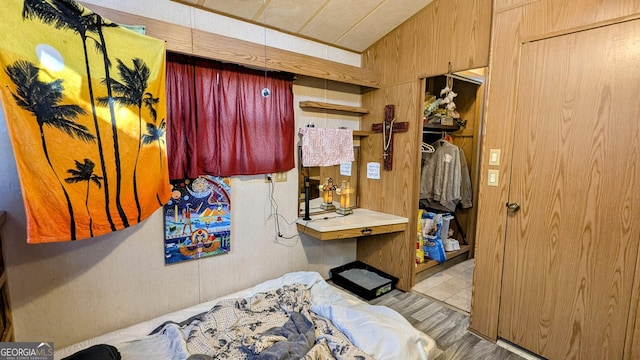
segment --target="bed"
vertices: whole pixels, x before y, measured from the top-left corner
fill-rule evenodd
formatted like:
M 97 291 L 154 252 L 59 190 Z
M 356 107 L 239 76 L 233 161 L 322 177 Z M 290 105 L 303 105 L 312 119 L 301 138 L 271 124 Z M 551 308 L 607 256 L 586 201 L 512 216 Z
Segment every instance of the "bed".
M 240 358 L 263 359 L 295 358 L 316 359 L 432 359 L 437 349 L 434 340 L 416 329 L 397 312 L 387 307 L 371 305 L 328 283 L 316 272 L 292 272 L 247 289 L 69 346 L 55 351 L 55 359 L 71 358 L 80 360 L 94 350 L 107 351 L 116 349 L 122 359 L 191 359 Z

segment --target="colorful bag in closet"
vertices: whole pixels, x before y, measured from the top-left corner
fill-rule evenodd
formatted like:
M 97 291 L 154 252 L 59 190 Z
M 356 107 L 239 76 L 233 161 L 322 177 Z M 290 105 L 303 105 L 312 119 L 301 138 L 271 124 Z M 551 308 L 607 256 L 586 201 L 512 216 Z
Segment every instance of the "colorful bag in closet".
M 423 212 L 422 219 L 422 229 L 423 233 L 424 253 L 431 259 L 440 262 L 446 261 L 446 256 L 441 239 L 442 221 L 442 215 L 431 212 Z

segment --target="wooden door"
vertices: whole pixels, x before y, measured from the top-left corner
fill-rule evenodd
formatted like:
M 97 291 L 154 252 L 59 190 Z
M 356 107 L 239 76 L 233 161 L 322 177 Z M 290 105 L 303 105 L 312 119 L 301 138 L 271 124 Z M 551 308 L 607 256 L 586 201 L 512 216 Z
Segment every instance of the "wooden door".
M 640 215 L 640 19 L 523 44 L 518 83 L 517 110 L 509 202 L 521 205 L 520 211 L 508 213 L 504 265 L 498 329 L 500 337 L 550 359 L 622 359 L 638 249 Z

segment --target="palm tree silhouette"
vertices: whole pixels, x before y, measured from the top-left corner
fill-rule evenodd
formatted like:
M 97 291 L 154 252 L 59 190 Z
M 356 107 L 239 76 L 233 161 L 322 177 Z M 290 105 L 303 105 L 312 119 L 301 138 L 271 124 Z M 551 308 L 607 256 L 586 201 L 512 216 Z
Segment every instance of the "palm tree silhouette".
M 40 69 L 31 62 L 20 60 L 4 68 L 7 74 L 16 86 L 16 93 L 12 93 L 13 98 L 20 107 L 34 115 L 38 125 L 44 154 L 50 167 L 61 186 L 66 199 L 70 218 L 70 240 L 76 240 L 76 225 L 71 202 L 68 194 L 53 166 L 49 156 L 44 129 L 45 125 L 62 131 L 73 138 L 77 138 L 83 141 L 92 142 L 96 139 L 84 125 L 79 124 L 74 121 L 78 116 L 86 113 L 84 109 L 77 105 L 59 105 L 63 98 L 64 89 L 61 78 L 49 83 L 38 80 Z
M 160 161 L 160 172 L 162 172 L 163 166 L 163 149 L 165 144 L 165 140 L 166 124 L 165 119 L 162 119 L 159 125 L 155 124 L 156 120 L 154 116 L 154 123 L 146 123 L 147 132 L 144 134 L 142 136 L 143 145 L 149 145 L 155 141 L 157 141 L 158 145 Z M 158 202 L 160 206 L 164 205 L 157 192 L 156 197 Z
M 121 202 L 121 192 L 122 176 L 120 154 L 118 136 L 118 128 L 115 114 L 112 90 L 112 80 L 110 74 L 111 63 L 107 53 L 107 48 L 102 27 L 118 27 L 116 23 L 105 22 L 101 16 L 96 15 L 95 20 L 96 31 L 100 40 L 99 45 L 103 58 L 105 77 L 103 82 L 106 86 L 111 123 L 114 146 L 114 155 L 116 174 L 116 206 L 124 227 L 129 227 L 129 222 Z M 137 203 L 137 192 L 135 194 Z M 140 216 L 138 215 L 138 223 L 139 221 Z M 74 0 L 65 0 L 69 2 Z M 140 213 L 138 204 L 138 213 Z
M 68 169 L 67 172 L 72 175 L 72 176 L 65 179 L 65 183 L 66 182 L 70 184 L 86 181 L 87 185 L 85 201 L 85 205 L 87 212 L 89 216 L 89 221 L 90 236 L 93 237 L 94 236 L 92 226 L 93 222 L 88 203 L 89 201 L 89 197 L 90 183 L 92 182 L 100 188 L 101 186 L 101 181 L 103 178 L 93 173 L 95 167 L 95 163 L 89 159 L 85 158 L 83 163 L 75 160 L 76 169 Z
M 140 222 L 141 210 L 137 188 L 137 167 L 141 148 L 142 138 L 142 107 L 144 102 L 154 104 L 154 99 L 152 95 L 145 97 L 147 87 L 150 74 L 150 70 L 141 58 L 133 58 L 133 68 L 127 67 L 122 60 L 117 59 L 118 64 L 117 67 L 122 82 L 112 79 L 111 86 L 113 92 L 118 95 L 108 98 L 102 97 L 98 99 L 101 104 L 105 104 L 111 99 L 117 103 L 126 106 L 133 106 L 137 107 L 138 115 L 138 146 L 134 165 L 133 182 L 133 191 L 138 213 L 137 221 Z M 153 108 L 152 116 L 155 111 Z
M 102 174 L 104 178 L 105 208 L 106 215 L 112 231 L 116 230 L 110 210 L 110 191 L 108 178 L 104 156 L 104 152 L 97 113 L 95 103 L 95 99 L 88 53 L 87 40 L 93 40 L 98 45 L 95 39 L 92 38 L 88 35 L 97 31 L 97 15 L 91 12 L 85 13 L 80 5 L 74 1 L 59 1 L 55 3 L 41 0 L 25 0 L 23 7 L 23 18 L 32 20 L 37 19 L 46 24 L 54 27 L 58 29 L 69 30 L 79 35 L 81 39 L 82 43 L 85 61 L 85 68 L 87 75 L 88 82 L 87 82 L 96 136 Z M 99 52 L 102 46 L 97 46 Z
M 154 106 L 158 104 L 161 98 L 154 98 L 152 93 L 148 92 L 144 94 L 143 103 L 150 113 L 153 123 L 146 123 L 147 133 L 142 135 L 143 145 L 150 145 L 153 141 L 157 141 L 160 160 L 160 173 L 162 172 L 163 166 L 162 158 L 163 156 L 163 149 L 165 144 L 165 140 L 164 136 L 166 131 L 166 124 L 165 119 L 162 119 L 159 125 L 156 125 L 157 121 L 157 112 Z M 160 206 L 164 205 L 157 192 L 156 193 L 156 197 Z

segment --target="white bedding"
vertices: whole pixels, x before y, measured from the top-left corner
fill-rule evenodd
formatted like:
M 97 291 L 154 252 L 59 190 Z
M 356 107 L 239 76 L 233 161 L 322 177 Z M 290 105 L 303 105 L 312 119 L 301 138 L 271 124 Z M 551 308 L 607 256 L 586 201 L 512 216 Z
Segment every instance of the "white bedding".
M 222 299 L 250 297 L 258 293 L 274 290 L 288 284 L 301 283 L 310 287 L 312 311 L 331 320 L 355 345 L 376 359 L 432 359 L 436 350 L 435 341 L 415 328 L 398 313 L 388 307 L 371 305 L 341 290 L 331 286 L 316 272 L 291 272 L 279 278 L 266 281 L 251 288 L 200 304 L 69 346 L 55 352 L 54 359 L 60 359 L 96 344 L 108 344 L 116 346 L 124 359 L 164 359 L 163 354 L 180 352 L 182 344 L 176 343 L 166 344 L 157 336 L 148 336 L 153 330 L 166 321 L 180 322 L 210 309 Z

